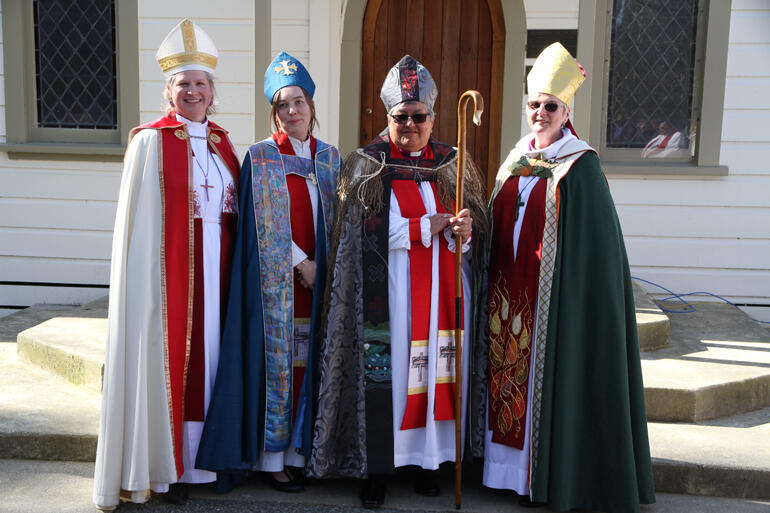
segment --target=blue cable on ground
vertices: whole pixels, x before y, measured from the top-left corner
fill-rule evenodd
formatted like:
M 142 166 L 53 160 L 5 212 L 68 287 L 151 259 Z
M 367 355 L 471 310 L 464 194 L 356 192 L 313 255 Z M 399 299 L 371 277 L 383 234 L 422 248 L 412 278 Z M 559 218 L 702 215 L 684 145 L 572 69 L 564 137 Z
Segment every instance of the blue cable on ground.
M 681 313 L 691 313 L 696 310 L 695 306 L 684 299 L 685 296 L 709 296 L 720 300 L 740 310 L 740 308 L 732 302 L 721 296 L 708 292 L 692 292 L 681 294 L 677 294 L 663 286 L 648 280 L 632 275 L 632 279 L 646 283 L 665 291 L 671 295 L 669 297 L 665 297 L 659 300 L 653 298 L 653 300 L 664 312 L 680 314 Z M 675 309 L 667 308 L 664 303 L 674 300 L 679 300 L 684 307 Z M 770 322 L 759 320 L 749 315 L 749 318 L 755 322 L 762 324 L 770 324 Z

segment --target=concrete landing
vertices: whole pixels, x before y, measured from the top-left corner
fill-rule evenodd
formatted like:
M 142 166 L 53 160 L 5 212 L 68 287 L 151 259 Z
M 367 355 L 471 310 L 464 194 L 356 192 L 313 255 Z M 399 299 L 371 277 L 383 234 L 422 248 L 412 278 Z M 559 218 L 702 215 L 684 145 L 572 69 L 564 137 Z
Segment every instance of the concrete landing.
M 101 392 L 102 385 L 107 325 L 107 296 L 94 302 L 66 312 L 62 315 L 47 320 L 18 334 L 18 354 L 20 360 L 46 370 L 75 384 L 80 385 L 95 392 Z
M 20 332 L 33 327 L 43 322 L 55 317 L 65 315 L 79 307 L 67 305 L 54 305 L 40 304 L 25 309 L 1 318 L 0 321 L 0 343 L 15 343 Z
M 656 491 L 688 493 L 729 497 L 747 497 L 770 498 L 770 407 L 760 410 L 696 424 L 668 423 L 648 423 Z
M 693 422 L 727 416 L 770 406 L 770 331 L 755 323 L 744 313 L 730 305 L 714 303 L 697 303 L 695 313 L 671 314 L 671 342 L 668 347 L 652 352 L 641 353 L 648 419 L 652 421 L 675 422 Z
M 69 383 L 42 370 L 18 362 L 15 343 L 0 344 L 0 454 L 0 458 L 14 458 L 73 461 L 93 461 L 95 456 L 101 401 L 100 395 Z

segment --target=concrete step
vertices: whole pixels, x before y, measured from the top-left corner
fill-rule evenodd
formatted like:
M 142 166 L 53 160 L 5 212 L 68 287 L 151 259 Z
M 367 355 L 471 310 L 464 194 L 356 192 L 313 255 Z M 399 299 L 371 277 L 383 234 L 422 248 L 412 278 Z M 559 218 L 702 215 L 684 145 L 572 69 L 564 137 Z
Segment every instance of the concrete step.
M 637 327 L 640 351 L 650 351 L 666 347 L 669 343 L 669 336 L 670 324 L 668 316 L 661 310 L 648 294 L 644 288 L 634 280 L 633 287 L 635 304 Z
M 95 391 L 101 391 L 105 341 L 106 337 L 108 297 L 105 297 L 81 307 L 59 307 L 60 316 L 47 315 L 40 317 L 37 306 L 10 316 L 16 319 L 12 325 L 5 329 L 9 338 L 15 328 L 24 327 L 18 334 L 18 352 L 21 360 L 58 375 L 71 382 Z M 642 287 L 634 283 L 640 350 L 649 351 L 667 346 L 669 342 L 669 319 L 650 298 Z M 0 336 L 5 323 L 3 319 L 0 323 Z M 39 324 L 30 321 L 40 319 Z
M 770 406 L 770 332 L 750 319 L 745 313 L 729 305 L 718 303 L 698 303 L 694 313 L 671 315 L 670 344 L 663 349 L 642 353 L 642 363 L 648 419 L 652 421 L 673 422 L 693 422 L 729 416 L 737 413 L 756 410 Z
M 70 461 L 94 461 L 101 403 L 101 395 L 67 382 L 41 369 L 21 363 L 18 359 L 16 343 L 0 343 L 0 429 L 0 458 L 36 459 Z
M 761 410 L 694 424 L 678 423 L 648 423 L 656 491 L 728 497 L 748 497 L 770 499 L 770 407 Z
M 107 325 L 107 296 L 86 305 L 67 311 L 66 315 L 54 317 L 19 333 L 17 338 L 19 359 L 55 374 L 71 382 L 96 392 L 100 392 L 102 385 Z M 14 314 L 22 316 L 25 311 Z

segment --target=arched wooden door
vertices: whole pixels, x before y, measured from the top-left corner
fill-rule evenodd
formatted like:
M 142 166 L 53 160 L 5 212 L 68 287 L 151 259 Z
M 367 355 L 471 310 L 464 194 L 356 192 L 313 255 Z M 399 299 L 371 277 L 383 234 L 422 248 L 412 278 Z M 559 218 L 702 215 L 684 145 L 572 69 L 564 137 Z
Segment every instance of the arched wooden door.
M 482 95 L 486 104 L 481 127 L 476 127 L 469 121 L 467 148 L 486 178 L 487 192 L 491 192 L 499 162 L 505 38 L 505 28 L 500 0 L 369 0 L 364 15 L 362 37 L 362 54 L 360 146 L 366 145 L 387 126 L 386 113 L 379 96 L 382 83 L 389 69 L 405 54 L 410 54 L 427 67 L 437 84 L 439 91 L 437 102 L 434 108 L 437 116 L 433 134 L 436 139 L 453 146 L 457 144 L 457 103 L 461 92 L 476 88 Z

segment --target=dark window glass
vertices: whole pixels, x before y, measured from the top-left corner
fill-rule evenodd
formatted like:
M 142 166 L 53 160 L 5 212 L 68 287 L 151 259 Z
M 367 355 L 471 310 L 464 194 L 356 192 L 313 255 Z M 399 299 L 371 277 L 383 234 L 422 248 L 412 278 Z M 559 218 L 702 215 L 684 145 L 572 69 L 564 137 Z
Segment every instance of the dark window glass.
M 95 129 L 117 129 L 116 45 L 114 0 L 36 0 L 34 4 L 35 51 L 37 98 L 37 121 L 39 127 Z
M 692 111 L 698 4 L 698 0 L 615 0 L 612 18 L 608 97 L 607 146 L 613 148 L 642 148 L 643 157 L 688 157 L 692 154 L 696 130 Z
M 577 30 L 573 29 L 527 29 L 526 58 L 536 58 L 546 47 L 555 42 L 560 42 L 574 57 L 577 53 Z

